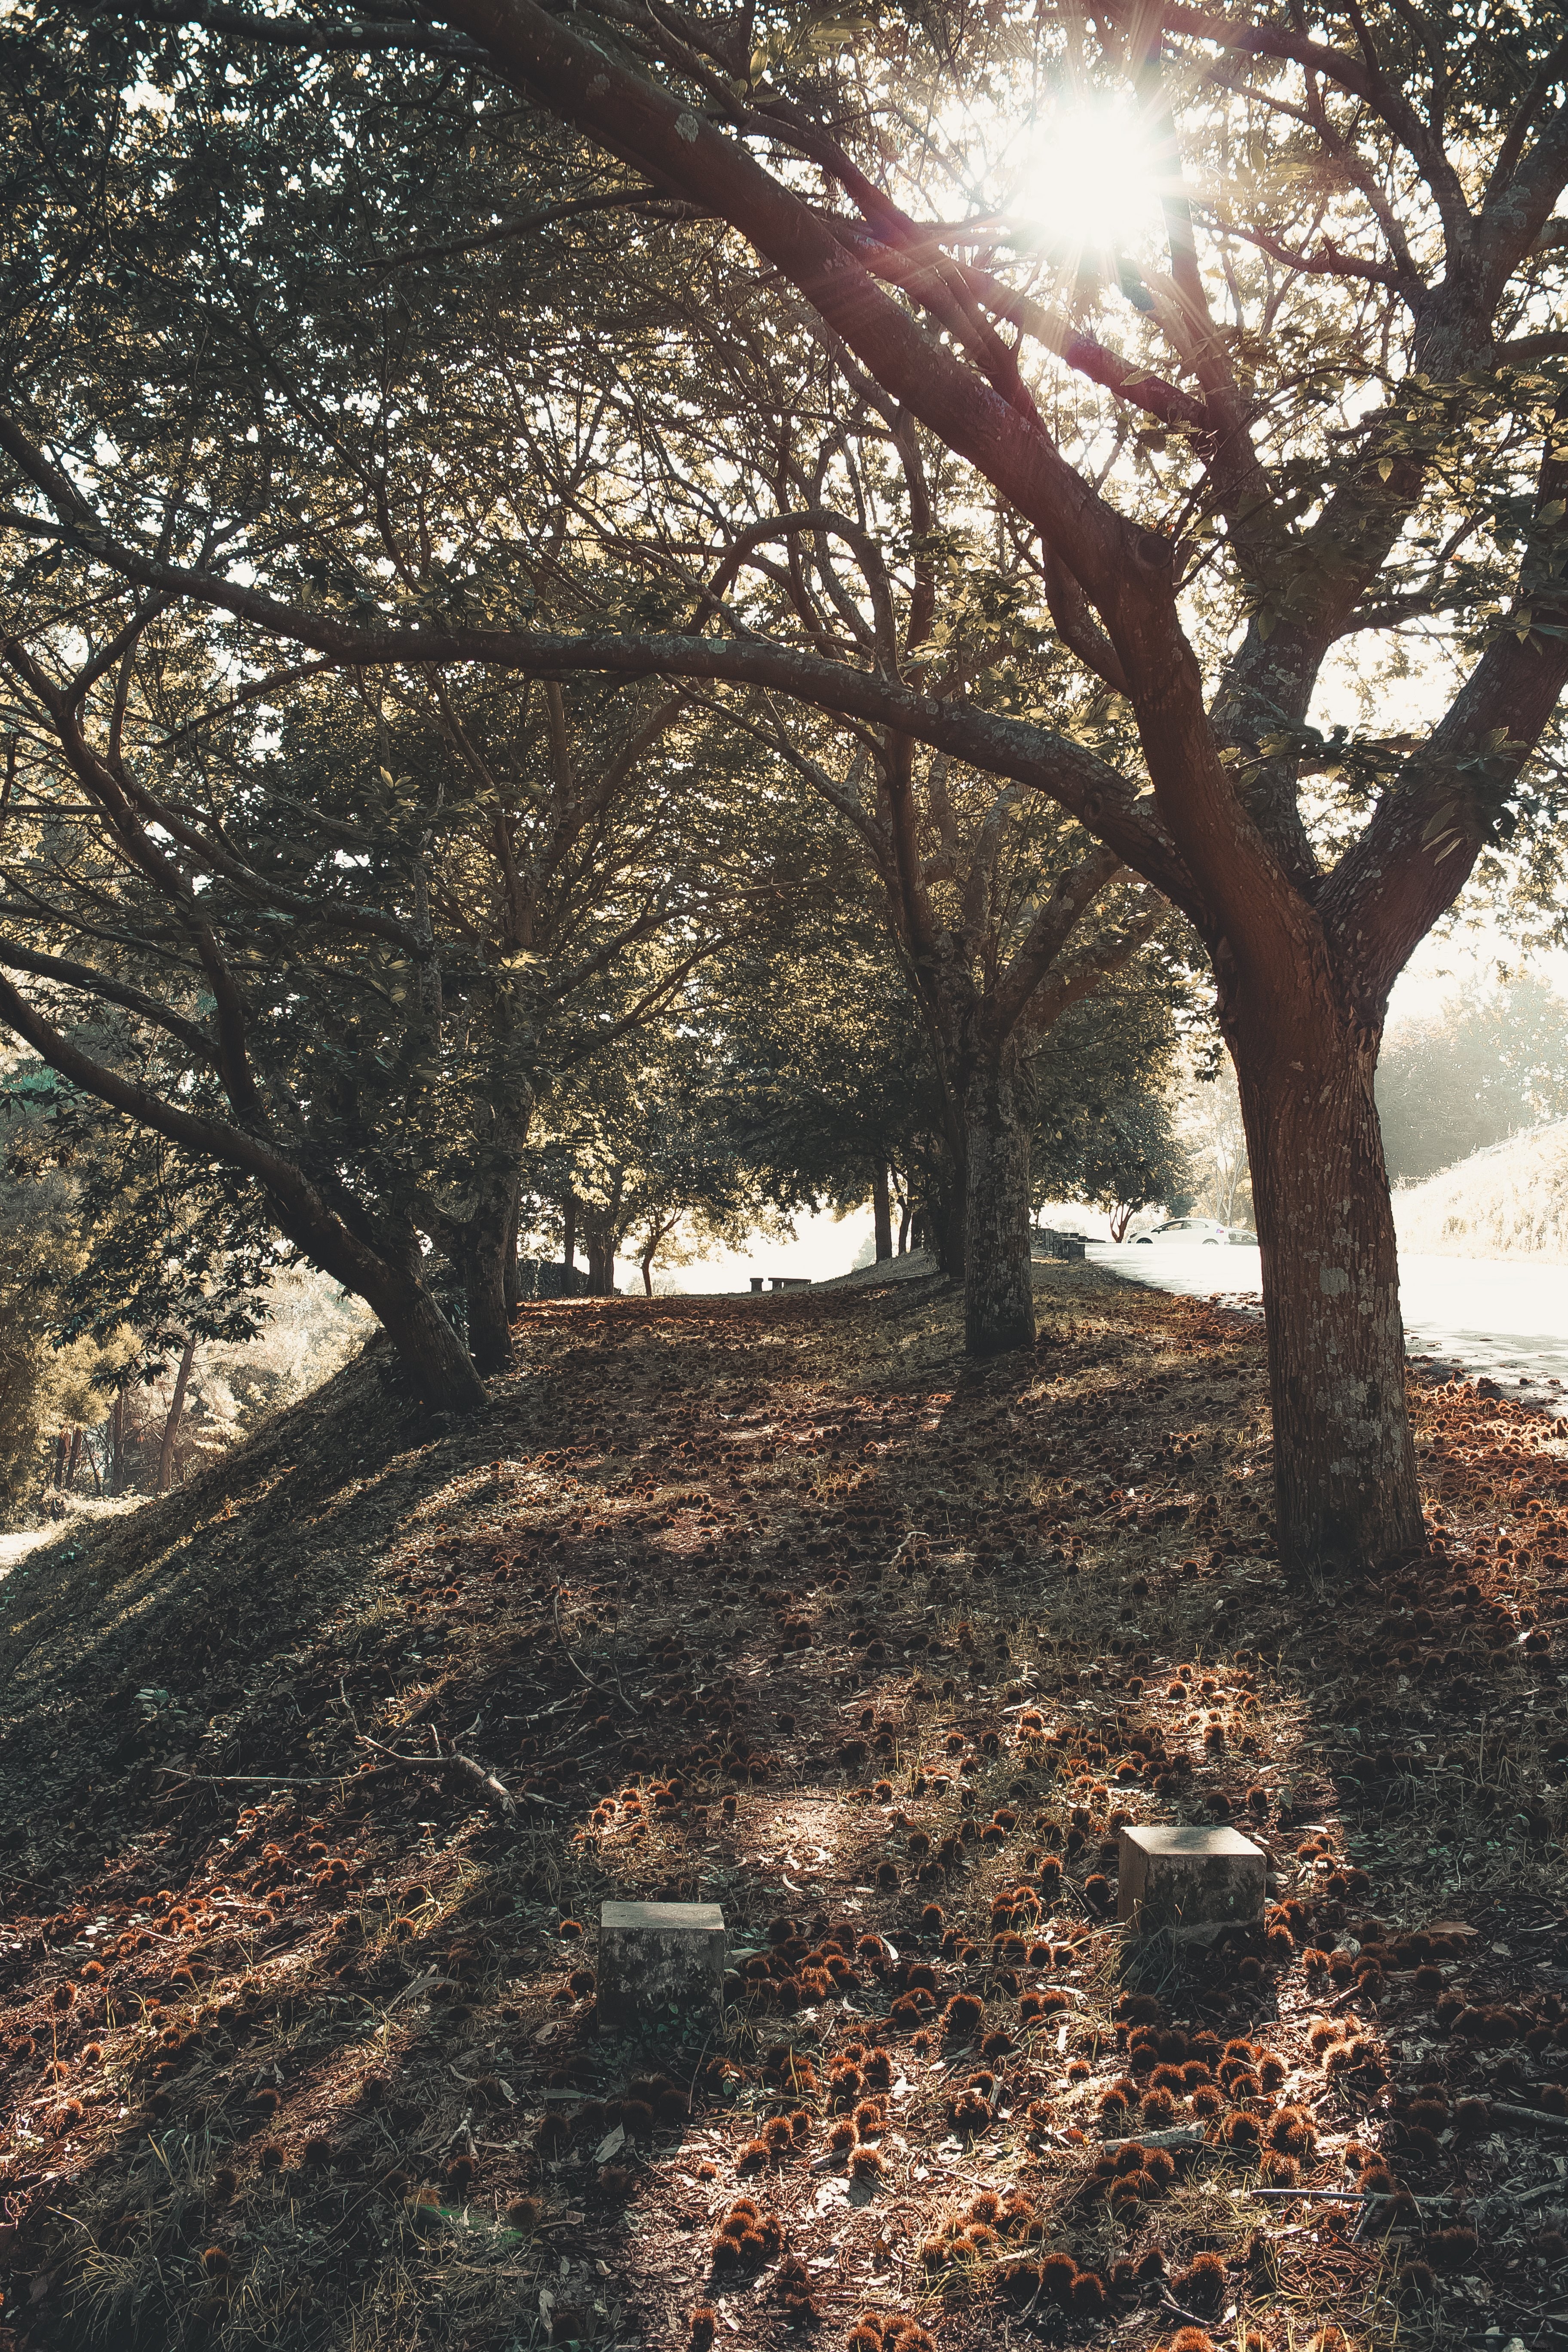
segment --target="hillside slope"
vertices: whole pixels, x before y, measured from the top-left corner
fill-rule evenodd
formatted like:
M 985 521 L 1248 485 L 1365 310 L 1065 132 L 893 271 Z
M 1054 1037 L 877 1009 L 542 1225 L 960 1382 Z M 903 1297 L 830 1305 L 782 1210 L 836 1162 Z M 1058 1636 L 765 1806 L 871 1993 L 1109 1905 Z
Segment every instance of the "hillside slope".
M 1402 1246 L 1409 1250 L 1465 1256 L 1534 1255 L 1554 1264 L 1568 1263 L 1568 1122 L 1562 1120 L 1483 1150 L 1418 1185 L 1394 1192 L 1395 1220 Z
M 1331 2321 L 1359 2345 L 1474 2311 L 1544 2346 L 1558 2203 L 1500 2195 L 1538 2157 L 1517 2109 L 1568 2102 L 1562 1843 L 1568 1707 L 1560 1678 L 1568 1463 L 1558 1427 L 1458 1386 L 1415 1395 L 1444 1557 L 1395 1568 L 1379 1588 L 1289 1594 L 1270 1559 L 1261 1341 L 1252 1319 L 1129 1286 L 1092 1266 L 1037 1266 L 1040 1348 L 980 1369 L 963 1359 L 959 1300 L 932 1279 L 764 1298 L 586 1301 L 535 1307 L 483 1420 L 434 1430 L 409 1417 L 374 1352 L 182 1493 L 34 1556 L 0 1587 L 0 2242 L 2 2352 L 507 2352 L 548 2342 L 687 2352 L 714 2326 L 777 2352 L 816 2326 L 837 2352 L 861 2308 L 910 2316 L 946 2352 L 1045 2339 L 1152 2352 L 1179 2307 L 1258 2327 L 1274 2352 Z M 1107 1897 L 1119 1824 L 1243 1820 L 1269 1850 L 1280 1902 L 1268 1940 L 1128 2001 Z M 642 2048 L 595 2032 L 594 1925 L 607 1896 L 721 1901 L 734 1974 L 722 2028 L 670 2021 Z M 1370 2144 L 1427 2203 L 1300 2210 L 1252 2189 L 1345 2188 Z M 1099 2142 L 1174 2125 L 1188 2137 L 1112 2182 Z M 1489 2095 L 1491 2131 L 1436 2137 L 1430 2117 Z M 1455 2195 L 1489 2219 L 1479 2248 Z

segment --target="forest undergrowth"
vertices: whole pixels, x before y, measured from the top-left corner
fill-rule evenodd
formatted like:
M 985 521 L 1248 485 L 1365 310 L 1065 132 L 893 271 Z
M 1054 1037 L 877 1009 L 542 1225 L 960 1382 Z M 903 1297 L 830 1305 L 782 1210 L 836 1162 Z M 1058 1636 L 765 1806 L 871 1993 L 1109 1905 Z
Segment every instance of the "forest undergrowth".
M 1411 1376 L 1432 1544 L 1369 1586 L 1287 1589 L 1271 1549 L 1267 1391 L 1256 1320 L 1074 1267 L 1038 1268 L 1039 1347 L 979 1369 L 963 1359 L 957 1297 L 929 1280 L 763 1298 L 584 1301 L 530 1308 L 485 1417 L 430 1429 L 375 1349 L 176 1496 L 33 1555 L 5 1581 L 0 1729 L 1 2346 L 347 2352 L 812 2343 L 839 2352 L 963 2352 L 985 2343 L 1336 2352 L 1394 2344 L 1568 2344 L 1568 1923 L 1563 1919 L 1568 1446 L 1562 1425 L 1426 1367 Z M 1267 1928 L 1185 1972 L 1136 1979 L 1114 1922 L 1116 1832 L 1128 1822 L 1238 1823 L 1269 1853 Z M 595 2032 L 595 1921 L 616 1895 L 719 1901 L 731 1949 L 724 2026 L 630 2046 Z

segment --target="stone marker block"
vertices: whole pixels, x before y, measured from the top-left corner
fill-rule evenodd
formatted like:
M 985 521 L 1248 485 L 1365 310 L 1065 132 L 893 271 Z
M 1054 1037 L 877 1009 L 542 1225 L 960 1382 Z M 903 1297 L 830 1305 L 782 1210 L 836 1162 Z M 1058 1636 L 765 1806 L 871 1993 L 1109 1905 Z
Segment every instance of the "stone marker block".
M 1163 1934 L 1183 1945 L 1205 1944 L 1224 1930 L 1261 1923 L 1265 1902 L 1267 1863 L 1262 1850 L 1233 1828 L 1139 1827 L 1121 1831 L 1117 1917 L 1139 1938 Z
M 726 1942 L 721 1909 L 714 1904 L 605 1901 L 601 1907 L 596 2019 L 601 2032 L 648 2032 L 659 2024 L 668 2027 L 672 2006 L 683 2019 L 717 2023 L 721 2014 Z

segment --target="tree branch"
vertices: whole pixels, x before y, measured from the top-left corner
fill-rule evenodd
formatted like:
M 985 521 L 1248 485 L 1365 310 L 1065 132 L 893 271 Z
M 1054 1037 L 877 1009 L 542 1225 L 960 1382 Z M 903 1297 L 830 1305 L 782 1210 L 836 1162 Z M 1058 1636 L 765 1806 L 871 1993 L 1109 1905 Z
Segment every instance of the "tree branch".
M 141 991 L 86 965 L 42 952 L 0 939 L 0 966 L 54 981 L 132 1013 L 179 1040 L 196 1060 L 216 1071 L 218 1059 L 213 1041 L 198 1024 L 187 1021 Z
M 1079 921 L 1121 868 L 1112 852 L 1098 847 L 1059 879 L 1037 912 L 1026 934 L 985 1000 L 980 1019 L 994 1043 L 999 1045 L 1013 1033 L 1038 992 Z

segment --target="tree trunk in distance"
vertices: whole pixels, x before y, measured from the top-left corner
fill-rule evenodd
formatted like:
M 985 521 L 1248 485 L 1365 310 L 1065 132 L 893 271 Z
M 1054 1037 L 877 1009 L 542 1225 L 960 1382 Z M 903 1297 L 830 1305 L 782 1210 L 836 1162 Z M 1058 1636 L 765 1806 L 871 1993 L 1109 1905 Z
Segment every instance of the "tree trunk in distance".
M 646 1297 L 652 1298 L 651 1267 L 653 1253 L 651 1249 L 640 1261 Z
M 901 1207 L 897 1254 L 900 1256 L 907 1254 L 910 1244 L 910 1230 L 913 1213 L 911 1202 L 907 1197 Z
M 965 1087 L 966 1162 L 964 1278 L 965 1349 L 969 1355 L 984 1357 L 1034 1345 L 1036 1336 L 1030 1238 L 1030 1150 L 1025 1097 L 1027 1090 L 1015 1055 L 1005 1049 L 998 1056 L 980 1056 Z
M 507 1310 L 505 1230 L 492 1216 L 474 1222 L 467 1234 L 464 1256 L 465 1294 L 469 1352 L 480 1375 L 492 1375 L 511 1370 L 514 1362 L 510 1319 Z
M 584 1237 L 590 1296 L 607 1297 L 613 1293 L 613 1238 L 607 1215 L 595 1210 L 585 1214 Z
M 531 1090 L 521 1103 L 514 1091 L 499 1083 L 478 1165 L 476 1201 L 464 1227 L 463 1265 L 469 1352 L 482 1376 L 511 1370 L 514 1363 L 509 1306 L 509 1262 L 514 1260 L 521 1179 L 521 1162 L 532 1107 Z
M 184 1345 L 170 1408 L 163 1426 L 156 1492 L 161 1495 L 167 1492 L 171 1482 L 177 1433 L 183 1415 L 196 1341 L 194 1336 L 188 1336 Z
M 60 1492 L 64 1486 L 65 1469 L 68 1447 L 68 1435 L 64 1428 L 58 1432 L 55 1443 L 52 1484 L 54 1492 Z
M 479 1197 L 463 1232 L 463 1264 L 468 1349 L 481 1377 L 511 1370 L 514 1361 L 508 1302 L 508 1262 L 516 1220 L 516 1203 L 521 1180 L 521 1158 L 488 1151 L 481 1165 Z
M 66 1484 L 68 1490 L 72 1489 L 79 1464 L 83 1444 L 83 1431 L 79 1424 L 71 1426 L 68 1454 L 66 1469 Z
M 883 1165 L 878 1165 L 873 1175 L 873 1196 L 875 1250 L 876 1263 L 890 1260 L 893 1255 L 890 1196 L 888 1169 Z
M 109 1419 L 108 1471 L 108 1490 L 111 1497 L 118 1497 L 122 1490 L 122 1457 L 124 1407 L 123 1391 L 117 1388 Z
M 1380 1037 L 1325 1003 L 1304 1021 L 1300 999 L 1284 1044 L 1269 1021 L 1227 1024 L 1248 1143 L 1267 1315 L 1279 1557 L 1288 1569 L 1373 1566 L 1423 1546 L 1425 1535 L 1407 1405 L 1395 1229 L 1373 1085 Z
M 574 1267 L 575 1250 L 577 1201 L 574 1190 L 568 1190 L 563 1206 L 563 1263 L 564 1276 L 563 1290 L 564 1296 L 571 1296 L 571 1277 Z

